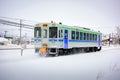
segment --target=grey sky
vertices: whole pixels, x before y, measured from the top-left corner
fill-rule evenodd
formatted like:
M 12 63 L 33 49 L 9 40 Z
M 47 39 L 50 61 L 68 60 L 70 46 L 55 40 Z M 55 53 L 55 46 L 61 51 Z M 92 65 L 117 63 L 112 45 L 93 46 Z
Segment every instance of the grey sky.
M 0 16 L 2 16 L 14 18 L 20 18 L 24 19 L 37 21 L 42 22 L 49 22 L 52 20 L 56 22 L 61 22 L 64 24 L 74 26 L 78 26 L 76 25 L 90 28 L 97 30 L 99 30 L 104 33 L 109 33 L 110 31 L 114 31 L 114 27 L 120 25 L 120 0 L 0 0 Z

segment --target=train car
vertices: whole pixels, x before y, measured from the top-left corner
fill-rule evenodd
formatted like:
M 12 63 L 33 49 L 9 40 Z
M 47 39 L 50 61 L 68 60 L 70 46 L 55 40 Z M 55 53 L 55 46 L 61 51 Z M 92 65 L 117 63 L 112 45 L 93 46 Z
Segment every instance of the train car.
M 52 22 L 50 23 L 40 23 L 36 24 L 36 27 L 34 29 L 34 38 L 35 48 L 35 52 L 40 52 L 38 53 L 42 56 L 52 55 L 57 56 L 60 54 L 68 54 L 78 52 L 83 50 L 87 52 L 94 51 L 100 51 L 102 47 L 101 44 L 101 39 L 102 33 L 98 31 L 94 31 L 87 28 L 76 26 L 70 26 L 64 25 L 61 23 L 57 24 L 57 23 Z

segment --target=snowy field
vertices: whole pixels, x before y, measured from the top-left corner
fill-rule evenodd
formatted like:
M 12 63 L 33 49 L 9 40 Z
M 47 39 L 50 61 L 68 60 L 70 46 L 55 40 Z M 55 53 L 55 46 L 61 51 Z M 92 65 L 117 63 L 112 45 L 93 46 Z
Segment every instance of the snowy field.
M 37 54 L 34 53 L 34 49 L 28 49 L 24 50 L 23 55 L 22 57 L 19 50 L 0 50 L 0 80 L 120 80 L 120 48 L 119 46 L 115 47 L 113 46 L 111 47 L 104 47 L 100 52 L 82 53 L 71 55 L 55 57 L 41 57 Z

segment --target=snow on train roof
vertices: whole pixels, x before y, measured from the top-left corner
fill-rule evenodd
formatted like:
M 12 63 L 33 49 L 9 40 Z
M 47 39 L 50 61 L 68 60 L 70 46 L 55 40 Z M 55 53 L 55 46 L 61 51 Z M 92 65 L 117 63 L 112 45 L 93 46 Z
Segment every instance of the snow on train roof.
M 35 25 L 39 27 L 40 26 L 46 25 L 45 24 L 49 26 L 53 26 L 51 25 L 57 26 L 61 28 L 62 28 L 70 30 L 77 30 L 81 32 L 86 32 L 96 34 L 103 34 L 101 32 L 92 30 L 89 28 L 78 26 L 72 26 L 64 25 L 61 23 L 62 24 L 58 23 L 60 24 L 54 22 L 50 23 L 51 22 L 42 22 L 44 23 L 39 23 Z

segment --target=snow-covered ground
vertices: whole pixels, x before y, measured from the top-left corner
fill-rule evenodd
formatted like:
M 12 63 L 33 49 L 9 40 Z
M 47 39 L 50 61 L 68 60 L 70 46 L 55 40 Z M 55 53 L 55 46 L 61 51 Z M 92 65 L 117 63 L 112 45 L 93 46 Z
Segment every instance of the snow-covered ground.
M 19 49 L 23 46 L 22 45 L 10 44 L 6 45 L 0 45 L 0 50 L 13 49 Z M 34 45 L 28 44 L 30 45 L 26 45 L 26 48 L 31 49 L 29 48 L 34 48 Z
M 0 50 L 0 80 L 120 80 L 120 46 L 115 47 L 113 46 L 109 47 L 103 47 L 103 48 L 100 52 L 82 53 L 71 55 L 55 57 L 41 57 L 37 54 L 34 53 L 34 49 L 27 49 L 23 51 L 23 56 L 21 56 L 20 51 L 21 50 Z

